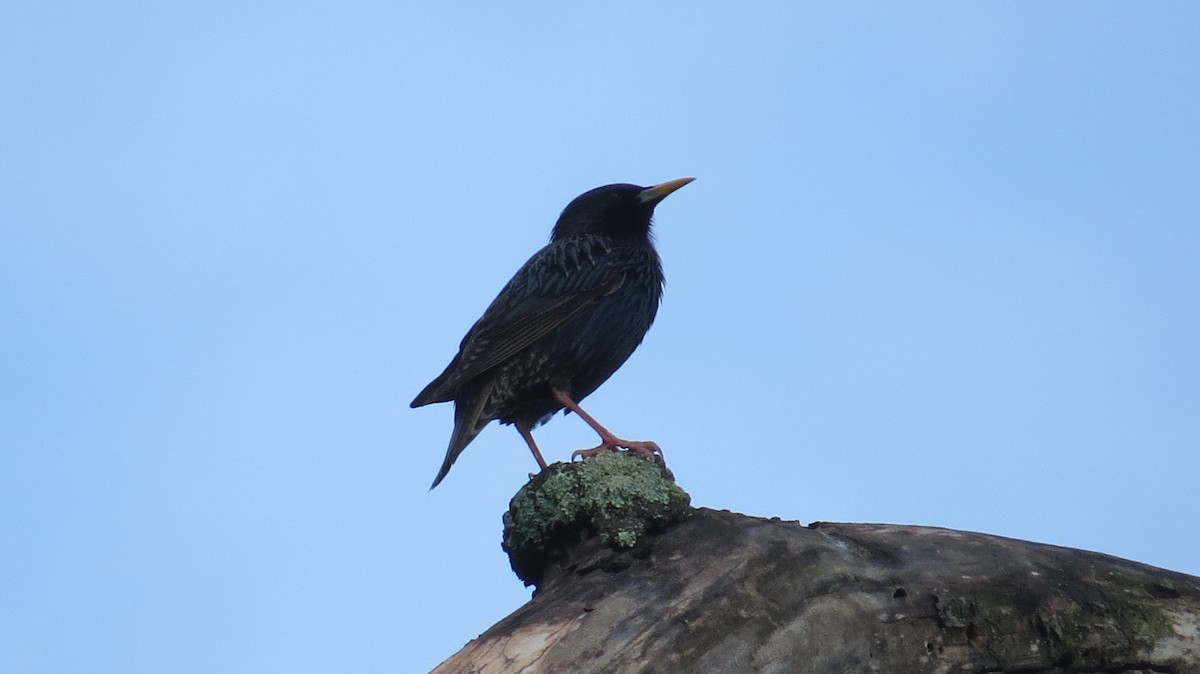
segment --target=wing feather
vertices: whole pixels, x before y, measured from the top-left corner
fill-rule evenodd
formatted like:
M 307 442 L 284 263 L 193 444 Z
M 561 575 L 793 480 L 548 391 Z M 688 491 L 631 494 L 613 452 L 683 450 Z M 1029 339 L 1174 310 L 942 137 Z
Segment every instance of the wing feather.
M 412 403 L 413 407 L 452 400 L 461 384 L 498 366 L 556 329 L 600 298 L 617 291 L 624 284 L 624 274 L 606 263 L 604 257 L 564 250 L 562 245 L 551 244 L 530 259 L 505 286 L 461 342 L 459 352 L 441 375 L 428 385 Z M 560 268 L 570 265 L 570 274 Z

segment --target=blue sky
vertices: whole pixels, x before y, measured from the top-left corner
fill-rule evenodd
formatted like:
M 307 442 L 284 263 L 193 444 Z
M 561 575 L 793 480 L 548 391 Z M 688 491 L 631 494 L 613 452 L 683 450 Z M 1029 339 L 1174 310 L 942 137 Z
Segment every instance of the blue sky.
M 535 464 L 514 430 L 493 425 L 469 447 L 441 487 L 427 492 L 451 431 L 449 406 L 409 410 L 406 403 L 450 360 L 459 339 L 516 268 L 544 242 L 559 211 L 574 195 L 600 184 L 698 177 L 659 206 L 656 228 L 669 282 L 657 324 L 629 363 L 586 403 L 618 435 L 656 440 L 695 504 L 787 519 L 910 523 L 960 528 L 1099 551 L 1200 574 L 1197 479 L 1200 474 L 1200 77 L 1195 3 L 972 3 L 758 4 L 450 5 L 442 3 L 7 3 L 0 9 L 0 256 L 0 670 L 16 672 L 424 672 L 529 598 L 500 551 L 500 515 Z M 558 418 L 536 433 L 549 461 L 595 441 L 579 419 Z

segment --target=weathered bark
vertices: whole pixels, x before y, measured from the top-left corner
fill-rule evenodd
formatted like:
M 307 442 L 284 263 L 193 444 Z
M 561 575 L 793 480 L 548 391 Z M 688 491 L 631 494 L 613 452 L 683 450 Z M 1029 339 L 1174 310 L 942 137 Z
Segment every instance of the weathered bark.
M 1200 579 L 1101 554 L 974 533 L 915 526 L 786 522 L 706 509 L 677 508 L 680 521 L 665 526 L 661 516 L 635 541 L 594 534 L 596 523 L 574 510 L 566 522 L 540 529 L 545 535 L 537 553 L 524 552 L 522 574 L 538 584 L 534 598 L 438 667 L 434 674 L 640 673 L 843 672 L 1200 673 Z M 565 493 L 574 508 L 587 485 L 572 474 L 587 463 L 553 467 L 521 491 L 507 519 L 506 544 L 512 552 L 519 500 L 534 497 L 543 512 Z M 620 510 L 639 499 L 614 485 L 609 472 L 603 508 Z M 548 497 L 546 486 L 562 476 L 572 476 L 571 488 Z M 649 462 L 618 457 L 608 464 L 642 471 Z M 651 501 L 668 506 L 660 491 Z

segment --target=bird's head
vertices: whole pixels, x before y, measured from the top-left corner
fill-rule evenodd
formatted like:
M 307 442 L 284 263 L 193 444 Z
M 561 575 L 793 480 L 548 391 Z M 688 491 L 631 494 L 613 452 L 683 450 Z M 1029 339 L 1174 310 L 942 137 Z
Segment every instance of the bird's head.
M 649 234 L 651 220 L 655 206 L 671 193 L 695 179 L 690 177 L 673 180 L 649 187 L 645 187 L 629 184 L 612 184 L 596 188 L 582 194 L 571 201 L 560 215 L 551 236 L 552 241 L 583 234 L 603 234 L 615 237 L 647 238 Z

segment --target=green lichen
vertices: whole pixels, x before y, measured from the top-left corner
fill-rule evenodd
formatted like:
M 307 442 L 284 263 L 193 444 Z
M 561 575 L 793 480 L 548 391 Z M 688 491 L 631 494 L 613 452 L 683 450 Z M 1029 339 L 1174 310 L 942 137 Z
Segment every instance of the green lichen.
M 661 463 L 625 453 L 605 453 L 578 463 L 555 464 L 532 479 L 514 497 L 504 518 L 504 548 L 516 573 L 528 584 L 536 584 L 547 560 L 555 557 L 586 535 L 597 535 L 605 544 L 626 549 L 636 546 L 646 532 L 662 528 L 686 514 L 690 499 Z

